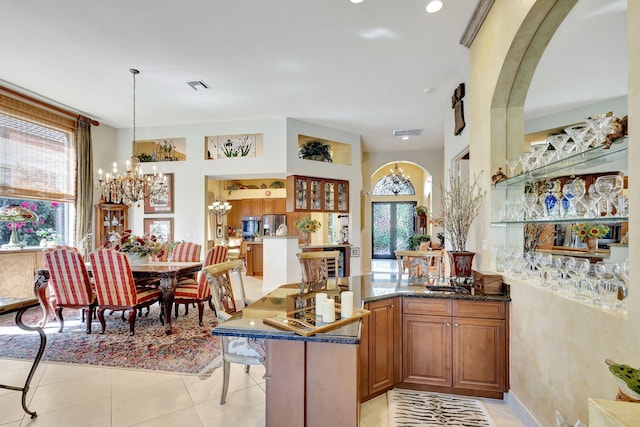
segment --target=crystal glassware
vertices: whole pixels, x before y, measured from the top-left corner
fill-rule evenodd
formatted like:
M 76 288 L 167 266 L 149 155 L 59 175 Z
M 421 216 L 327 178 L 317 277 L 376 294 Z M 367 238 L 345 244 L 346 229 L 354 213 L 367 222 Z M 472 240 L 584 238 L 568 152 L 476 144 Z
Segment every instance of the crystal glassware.
M 556 159 L 560 159 L 565 156 L 563 154 L 563 149 L 568 140 L 570 139 L 570 135 L 566 134 L 555 134 L 547 137 L 546 141 L 553 147 L 556 153 Z
M 594 136 L 592 140 L 593 144 L 601 144 L 606 140 L 606 136 L 613 131 L 613 127 L 611 123 L 614 118 L 612 115 L 602 114 L 596 114 L 584 120 L 587 124 L 589 129 L 593 132 Z
M 622 191 L 624 183 L 622 176 L 618 175 L 605 175 L 597 178 L 594 185 L 598 193 L 602 195 L 606 203 L 606 216 L 612 216 L 612 202 Z
M 586 123 L 582 123 L 576 125 L 565 128 L 565 132 L 569 135 L 574 142 L 577 151 L 583 151 L 589 147 L 592 142 L 591 138 L 588 138 L 590 128 Z
M 507 158 L 506 163 L 510 171 L 510 177 L 516 176 L 515 175 L 515 170 L 517 166 L 520 162 L 520 159 L 518 158 L 514 158 L 516 159 L 508 159 Z

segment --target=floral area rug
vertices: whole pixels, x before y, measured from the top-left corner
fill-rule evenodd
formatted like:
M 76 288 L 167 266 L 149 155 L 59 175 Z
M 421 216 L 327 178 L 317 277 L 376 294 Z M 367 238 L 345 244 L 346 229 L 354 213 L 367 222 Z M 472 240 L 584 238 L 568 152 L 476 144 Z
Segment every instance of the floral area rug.
M 93 321 L 91 334 L 86 334 L 86 325 L 81 322 L 79 310 L 63 309 L 64 327 L 62 333 L 58 333 L 59 323 L 51 319 L 44 329 L 47 337 L 47 341 L 42 361 L 157 371 L 208 376 L 222 363 L 220 339 L 211 335 L 211 329 L 218 323 L 214 314 L 206 305 L 202 326 L 198 325 L 198 308 L 190 307 L 188 316 L 184 316 L 184 306 L 180 305 L 180 315 L 178 319 L 172 317 L 172 335 L 166 335 L 159 319 L 159 306 L 156 304 L 151 307 L 150 315 L 136 318 L 135 336 L 129 336 L 129 327 L 128 320 L 123 321 L 119 311 L 109 315 L 109 310 L 105 311 L 106 330 L 103 335 L 99 334 L 101 327 L 97 318 Z M 37 332 L 21 330 L 15 324 L 15 313 L 0 316 L 0 358 L 34 359 L 40 342 Z M 34 324 L 41 316 L 40 308 L 28 310 L 22 318 L 28 324 Z
M 479 400 L 437 393 L 398 389 L 387 391 L 389 422 L 390 427 L 426 426 L 431 427 L 451 426 L 464 427 L 495 427 L 496 425 L 489 415 L 483 403 Z

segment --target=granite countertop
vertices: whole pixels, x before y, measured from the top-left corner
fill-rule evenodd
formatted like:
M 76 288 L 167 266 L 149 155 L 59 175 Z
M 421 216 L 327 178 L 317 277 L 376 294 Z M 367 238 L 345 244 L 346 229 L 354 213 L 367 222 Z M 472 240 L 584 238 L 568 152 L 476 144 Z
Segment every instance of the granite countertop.
M 305 300 L 314 298 L 311 294 L 300 297 L 298 284 L 288 284 L 279 287 L 266 295 L 212 330 L 212 335 L 239 336 L 272 339 L 294 340 L 348 344 L 357 344 L 360 340 L 360 327 L 361 323 L 358 319 L 353 322 L 329 331 L 309 336 L 298 335 L 293 332 L 278 329 L 265 324 L 262 319 L 276 315 L 285 316 L 287 312 L 296 309 L 305 304 Z M 503 285 L 503 295 L 479 295 L 471 286 L 467 287 L 468 294 L 443 293 L 430 291 L 425 285 L 411 286 L 404 283 L 398 284 L 395 280 L 379 279 L 371 275 L 349 276 L 349 288 L 354 294 L 354 306 L 362 308 L 365 302 L 387 299 L 399 296 L 405 297 L 448 299 L 482 301 L 510 301 L 509 290 L 509 285 Z M 328 293 L 339 298 L 339 290 L 330 291 Z

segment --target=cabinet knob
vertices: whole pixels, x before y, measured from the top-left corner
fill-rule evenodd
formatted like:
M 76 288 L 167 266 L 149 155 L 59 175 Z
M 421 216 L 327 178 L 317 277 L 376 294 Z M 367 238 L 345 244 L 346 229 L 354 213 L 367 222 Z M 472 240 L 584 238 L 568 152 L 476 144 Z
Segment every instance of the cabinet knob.
M 455 328 L 456 327 L 460 326 L 458 324 L 454 324 Z
M 446 326 L 450 326 L 452 325 L 448 322 L 447 321 Z

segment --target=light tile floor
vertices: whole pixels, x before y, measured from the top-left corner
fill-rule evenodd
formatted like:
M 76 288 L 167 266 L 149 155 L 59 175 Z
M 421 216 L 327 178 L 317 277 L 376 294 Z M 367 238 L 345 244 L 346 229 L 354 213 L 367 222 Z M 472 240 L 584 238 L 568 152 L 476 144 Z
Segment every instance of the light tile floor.
M 22 411 L 19 392 L 0 389 L 0 425 L 13 427 L 24 426 L 80 427 L 137 426 L 169 427 L 174 426 L 213 426 L 230 425 L 248 427 L 265 425 L 265 392 L 264 367 L 252 366 L 248 375 L 244 373 L 244 368 L 233 363 L 226 405 L 219 405 L 222 382 L 222 370 L 217 368 L 209 378 L 203 380 L 196 376 L 85 366 L 74 366 L 50 363 L 41 363 L 36 372 L 28 396 L 28 407 L 38 413 L 38 418 L 32 419 Z M 388 427 L 386 394 L 362 404 L 361 427 Z M 30 362 L 0 359 L 0 384 L 22 385 L 30 367 Z M 522 426 L 513 413 L 502 401 L 486 399 L 485 403 L 498 427 L 518 427 Z M 264 293 L 260 278 L 246 277 L 245 284 L 248 298 L 257 299 Z M 379 268 L 389 268 L 387 264 L 382 263 Z

